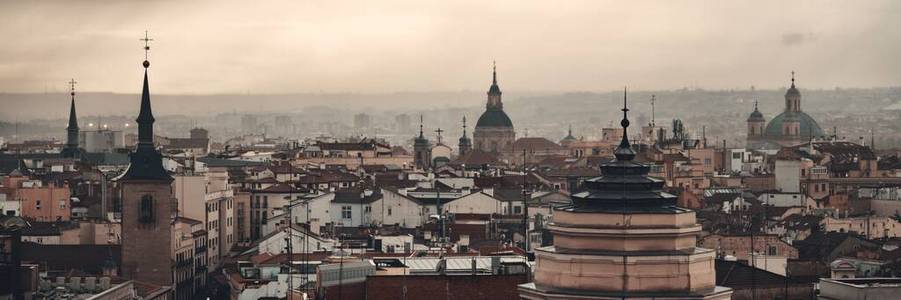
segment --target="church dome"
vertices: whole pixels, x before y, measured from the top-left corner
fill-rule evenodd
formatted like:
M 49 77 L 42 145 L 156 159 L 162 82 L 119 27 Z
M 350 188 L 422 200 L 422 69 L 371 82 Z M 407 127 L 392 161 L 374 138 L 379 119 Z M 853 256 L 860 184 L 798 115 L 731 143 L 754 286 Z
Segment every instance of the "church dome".
M 572 135 L 572 128 L 571 124 L 568 131 L 568 135 L 561 140 L 560 143 L 562 144 L 575 141 L 578 139 Z
M 777 138 L 782 137 L 783 133 L 782 130 L 784 122 L 798 120 L 800 127 L 800 132 L 799 136 L 805 138 L 813 136 L 814 137 L 825 136 L 824 132 L 815 120 L 807 114 L 803 112 L 783 112 L 772 119 L 767 125 L 765 132 L 766 136 L 770 138 Z
M 476 127 L 503 127 L 512 128 L 513 124 L 511 120 L 503 110 L 497 109 L 488 109 L 481 115 L 477 122 Z
M 795 86 L 793 82 L 791 86 L 786 92 L 785 97 L 787 99 L 801 96 L 800 92 Z
M 747 121 L 751 122 L 752 121 L 765 121 L 765 120 L 762 113 L 759 110 L 755 109 L 749 116 L 747 120 Z

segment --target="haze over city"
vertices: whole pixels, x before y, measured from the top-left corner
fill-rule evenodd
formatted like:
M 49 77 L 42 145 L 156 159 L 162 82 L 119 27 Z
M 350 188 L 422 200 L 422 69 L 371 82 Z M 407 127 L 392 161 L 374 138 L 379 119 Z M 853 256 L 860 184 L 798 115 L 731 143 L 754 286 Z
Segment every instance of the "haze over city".
M 697 300 L 831 300 L 896 299 L 901 291 L 901 2 L 895 1 L 284 1 L 94 1 L 0 1 L 0 114 L 0 300 L 183 300 L 206 299 L 253 300 L 439 299 L 600 300 L 620 299 Z
M 901 37 L 894 29 L 901 26 L 898 1 L 834 1 L 825 6 L 819 1 L 701 1 L 679 2 L 657 1 L 567 1 L 553 5 L 540 1 L 459 1 L 437 2 L 405 1 L 277 1 L 249 4 L 244 1 L 7 1 L 0 2 L 0 34 L 6 42 L 0 52 L 0 93 L 66 92 L 66 80 L 77 76 L 81 91 L 135 93 L 133 61 L 136 32 L 153 31 L 158 49 L 154 52 L 155 92 L 165 94 L 379 93 L 478 90 L 485 82 L 492 60 L 497 60 L 507 91 L 609 91 L 628 85 L 637 90 L 661 90 L 688 87 L 719 89 L 784 87 L 787 72 L 799 70 L 808 89 L 895 86 L 901 79 L 901 62 L 894 58 L 901 50 Z

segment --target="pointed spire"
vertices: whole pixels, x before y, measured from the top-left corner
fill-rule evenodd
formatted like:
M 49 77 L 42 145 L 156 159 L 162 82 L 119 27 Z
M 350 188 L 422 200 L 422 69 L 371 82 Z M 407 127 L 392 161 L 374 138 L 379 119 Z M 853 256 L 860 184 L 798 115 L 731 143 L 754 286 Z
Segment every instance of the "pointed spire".
M 150 49 L 149 42 L 154 40 L 149 37 L 148 31 L 145 31 L 145 37 L 139 40 L 144 42 L 145 59 L 142 64 L 144 68 L 143 88 L 142 91 L 140 111 L 136 122 L 139 126 L 138 147 L 141 148 L 145 148 L 154 149 L 153 142 L 153 125 L 155 121 L 152 112 L 150 97 L 148 77 L 148 71 L 150 64 L 148 59 Z
M 572 136 L 572 126 L 573 125 L 569 124 L 568 129 L 568 136 Z
M 629 111 L 627 104 L 627 89 L 628 88 L 624 87 L 624 91 L 623 108 L 621 109 L 623 112 L 623 118 L 621 121 L 621 125 L 623 129 L 622 139 L 618 147 L 614 153 L 617 161 L 631 161 L 635 156 L 635 152 L 631 148 L 628 138 L 628 134 L 627 129 L 630 124 L 627 116 L 627 112 Z
M 69 81 L 70 87 L 71 102 L 70 109 L 69 120 L 67 130 L 77 130 L 79 129 L 78 125 L 75 104 L 75 86 L 77 83 L 74 78 Z
M 463 125 L 463 136 L 466 137 L 467 133 L 466 128 L 467 130 L 466 119 L 465 114 L 462 119 Z
M 136 121 L 139 127 L 138 147 L 148 147 L 153 148 L 153 125 L 155 121 L 152 112 L 150 97 L 147 67 L 149 67 L 149 63 L 145 62 L 145 67 L 141 100 L 140 111 Z
M 497 85 L 496 65 L 496 61 L 493 61 L 493 85 Z
M 424 138 L 423 127 L 423 116 L 421 113 L 420 118 L 420 125 L 419 136 L 420 138 Z
M 168 173 L 163 166 L 161 154 L 155 149 L 153 141 L 154 138 L 153 127 L 155 120 L 152 113 L 149 88 L 148 71 L 150 64 L 148 60 L 150 47 L 148 42 L 152 40 L 145 31 L 145 37 L 140 41 L 144 41 L 145 60 L 143 61 L 144 73 L 140 111 L 136 121 L 138 125 L 138 143 L 135 151 L 130 154 L 130 164 L 122 178 L 124 180 L 159 180 L 171 182 L 172 178 Z
M 490 108 L 494 107 L 499 108 L 503 107 L 500 101 L 501 90 L 498 85 L 497 79 L 496 64 L 497 63 L 493 62 L 492 71 L 492 84 L 489 89 L 488 93 L 489 97 L 488 106 Z
M 754 104 L 754 111 L 759 111 L 758 108 L 758 101 L 759 100 L 755 99 Z
M 67 133 L 65 146 L 61 153 L 63 157 L 74 158 L 80 155 L 79 146 L 79 129 L 75 105 L 75 86 L 77 82 L 73 79 L 69 80 L 71 101 L 70 106 L 70 110 L 68 124 L 66 128 Z

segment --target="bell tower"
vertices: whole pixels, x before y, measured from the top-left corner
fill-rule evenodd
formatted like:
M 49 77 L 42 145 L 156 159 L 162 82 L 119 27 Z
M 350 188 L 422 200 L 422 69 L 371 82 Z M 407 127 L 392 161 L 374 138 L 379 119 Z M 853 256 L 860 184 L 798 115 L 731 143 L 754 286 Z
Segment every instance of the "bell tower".
M 766 121 L 762 113 L 758 109 L 758 105 L 756 100 L 754 106 L 754 111 L 750 115 L 747 120 L 747 142 L 749 146 L 763 139 L 764 138 L 765 124 Z
M 414 139 L 414 161 L 415 167 L 422 170 L 428 170 L 431 166 L 431 144 L 429 140 L 424 136 L 423 129 L 423 118 L 420 114 L 420 127 L 419 136 Z
M 75 85 L 78 83 L 73 79 L 69 81 L 70 87 L 70 92 L 71 98 L 70 111 L 68 125 L 66 129 L 67 133 L 67 138 L 65 146 L 62 152 L 62 156 L 68 158 L 77 158 L 81 152 L 79 146 L 79 129 L 77 119 L 75 104 Z
M 116 180 L 121 181 L 122 211 L 122 276 L 133 280 L 168 286 L 172 285 L 171 242 L 173 213 L 175 208 L 171 182 L 174 180 L 162 166 L 162 156 L 155 148 L 153 142 L 153 124 L 155 120 L 152 114 L 148 80 L 148 71 L 150 64 L 147 58 L 151 39 L 145 34 L 145 52 L 143 89 L 141 99 L 140 113 L 136 121 L 139 127 L 138 143 L 134 152 L 130 154 L 130 164 L 124 174 Z

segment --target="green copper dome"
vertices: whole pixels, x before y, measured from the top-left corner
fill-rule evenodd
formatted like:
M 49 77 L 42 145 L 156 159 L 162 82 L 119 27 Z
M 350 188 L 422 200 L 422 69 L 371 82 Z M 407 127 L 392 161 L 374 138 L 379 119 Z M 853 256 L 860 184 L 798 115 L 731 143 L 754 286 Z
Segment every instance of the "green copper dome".
M 800 137 L 805 138 L 813 136 L 816 137 L 825 136 L 824 132 L 815 120 L 804 112 L 783 112 L 772 119 L 767 125 L 765 132 L 765 136 L 772 138 L 778 138 L 782 136 L 782 131 L 783 123 L 792 117 L 796 117 L 800 123 Z
M 512 128 L 513 124 L 511 120 L 503 110 L 499 109 L 487 109 L 480 117 L 477 122 L 476 127 L 508 127 Z

